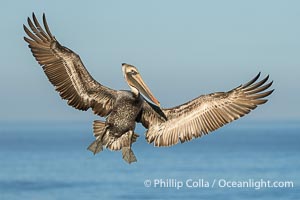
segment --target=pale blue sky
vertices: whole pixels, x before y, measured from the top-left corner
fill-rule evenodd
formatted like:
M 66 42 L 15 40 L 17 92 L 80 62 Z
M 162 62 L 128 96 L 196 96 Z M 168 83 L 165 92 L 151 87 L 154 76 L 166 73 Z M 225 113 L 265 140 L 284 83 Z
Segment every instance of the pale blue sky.
M 98 119 L 91 111 L 85 112 L 78 111 L 67 105 L 54 90 L 46 78 L 41 68 L 34 59 L 23 39 L 24 34 L 22 26 L 26 19 L 34 11 L 39 19 L 45 11 L 51 31 L 60 42 L 80 55 L 87 68 L 97 81 L 114 89 L 128 89 L 121 72 L 121 63 L 125 62 L 137 66 L 145 81 L 164 107 L 174 106 L 185 102 L 202 94 L 220 91 L 226 91 L 247 81 L 261 71 L 263 75 L 269 74 L 274 83 L 275 93 L 270 97 L 270 101 L 251 114 L 247 119 L 300 119 L 299 95 L 300 57 L 300 1 L 170 1 L 81 1 L 76 3 L 72 1 L 15 1 L 11 1 L 1 1 L 0 15 L 1 29 L 1 64 L 0 84 L 1 90 L 1 104 L 0 120 L 89 120 Z

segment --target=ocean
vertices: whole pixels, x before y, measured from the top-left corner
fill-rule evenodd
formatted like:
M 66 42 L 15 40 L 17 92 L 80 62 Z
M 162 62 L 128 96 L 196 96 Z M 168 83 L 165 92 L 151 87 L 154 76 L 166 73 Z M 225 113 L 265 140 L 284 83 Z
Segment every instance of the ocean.
M 40 200 L 56 200 L 123 199 L 209 199 L 215 200 L 222 199 L 262 199 L 266 200 L 283 199 L 300 199 L 300 123 L 296 121 L 272 122 L 250 122 L 244 119 L 240 122 L 235 122 L 201 138 L 185 143 L 166 148 L 158 148 L 146 142 L 144 138 L 144 129 L 138 125 L 136 132 L 141 135 L 133 146 L 133 150 L 139 162 L 129 165 L 123 161 L 121 152 L 113 152 L 106 150 L 95 156 L 85 148 L 94 140 L 92 134 L 92 122 L 0 122 L 0 200 L 17 200 L 21 199 Z

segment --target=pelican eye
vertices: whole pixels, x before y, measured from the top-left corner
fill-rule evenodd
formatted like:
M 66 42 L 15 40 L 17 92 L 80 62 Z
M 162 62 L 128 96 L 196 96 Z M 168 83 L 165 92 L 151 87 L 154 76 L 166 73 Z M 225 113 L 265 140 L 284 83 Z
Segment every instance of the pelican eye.
M 129 73 L 132 75 L 134 75 L 138 74 L 135 70 L 131 70 Z

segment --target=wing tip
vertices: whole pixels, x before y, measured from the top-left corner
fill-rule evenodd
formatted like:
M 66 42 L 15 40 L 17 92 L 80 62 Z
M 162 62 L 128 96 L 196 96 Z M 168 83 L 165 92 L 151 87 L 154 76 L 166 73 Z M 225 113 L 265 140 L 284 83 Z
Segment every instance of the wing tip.
M 42 17 L 43 19 L 43 23 L 46 30 L 46 31 L 50 37 L 51 38 L 53 39 L 54 38 L 49 28 L 46 17 L 45 13 L 44 12 Z
M 259 72 L 255 77 L 245 84 L 242 85 L 242 88 L 247 88 L 248 87 L 258 80 L 261 74 L 261 72 Z
M 270 89 L 270 92 L 268 96 L 272 94 L 275 90 L 276 89 L 272 89 L 271 91 Z M 274 81 L 270 82 L 273 83 L 273 82 Z
M 25 42 L 30 43 L 30 39 L 24 36 L 23 38 Z
M 23 29 L 25 30 L 27 28 L 25 24 L 23 24 Z

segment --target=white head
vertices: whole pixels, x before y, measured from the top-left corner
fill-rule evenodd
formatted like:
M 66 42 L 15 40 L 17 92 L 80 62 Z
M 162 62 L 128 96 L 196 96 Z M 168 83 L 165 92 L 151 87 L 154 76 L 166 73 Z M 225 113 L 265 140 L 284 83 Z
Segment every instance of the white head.
M 144 95 L 150 100 L 158 106 L 160 107 L 160 103 L 159 102 L 154 96 L 148 87 L 144 82 L 142 78 L 137 69 L 132 65 L 128 65 L 130 64 L 123 63 L 122 65 L 122 69 L 124 77 L 128 84 L 134 94 L 134 95 L 138 96 L 140 91 L 143 95 Z

